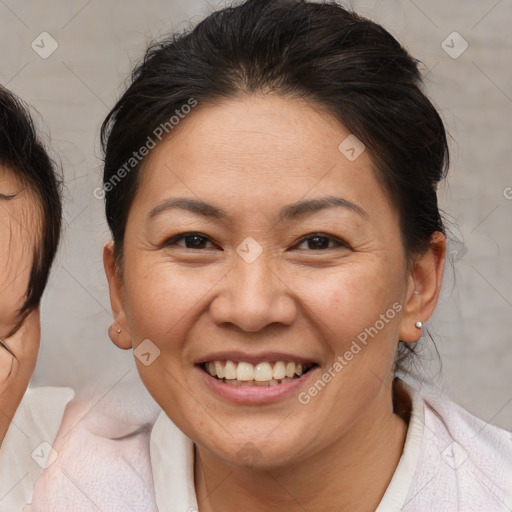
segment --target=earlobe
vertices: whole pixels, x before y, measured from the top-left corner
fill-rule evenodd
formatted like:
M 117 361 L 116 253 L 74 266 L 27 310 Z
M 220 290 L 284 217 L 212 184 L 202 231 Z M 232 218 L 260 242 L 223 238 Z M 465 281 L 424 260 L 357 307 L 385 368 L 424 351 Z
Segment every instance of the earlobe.
M 124 350 L 128 350 L 132 348 L 132 343 L 130 335 L 125 331 L 121 328 L 117 327 L 118 323 L 119 322 L 115 322 L 115 323 L 109 326 L 108 331 L 109 336 L 111 340 L 115 345 Z
M 132 342 L 125 311 L 122 280 L 119 271 L 116 267 L 114 253 L 114 242 L 111 241 L 104 245 L 103 256 L 104 268 L 108 282 L 110 299 L 114 322 L 108 329 L 109 336 L 113 343 L 120 348 L 126 350 L 132 348 Z
M 415 342 L 419 340 L 422 334 L 422 326 L 431 316 L 436 306 L 440 294 L 446 253 L 446 238 L 441 232 L 434 232 L 428 250 L 422 255 L 418 257 L 409 277 L 409 287 L 400 330 L 400 340 L 408 342 Z

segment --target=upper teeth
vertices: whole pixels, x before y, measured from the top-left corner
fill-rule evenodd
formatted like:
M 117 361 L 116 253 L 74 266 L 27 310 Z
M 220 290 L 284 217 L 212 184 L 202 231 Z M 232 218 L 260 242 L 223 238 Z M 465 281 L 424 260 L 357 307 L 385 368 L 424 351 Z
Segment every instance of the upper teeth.
M 279 361 L 274 363 L 268 362 L 262 362 L 255 365 L 247 362 L 235 362 L 231 360 L 223 361 L 216 360 L 206 363 L 205 367 L 209 374 L 213 376 L 221 379 L 245 381 L 260 381 L 281 380 L 287 377 L 301 376 L 303 372 L 303 365 L 299 363 Z

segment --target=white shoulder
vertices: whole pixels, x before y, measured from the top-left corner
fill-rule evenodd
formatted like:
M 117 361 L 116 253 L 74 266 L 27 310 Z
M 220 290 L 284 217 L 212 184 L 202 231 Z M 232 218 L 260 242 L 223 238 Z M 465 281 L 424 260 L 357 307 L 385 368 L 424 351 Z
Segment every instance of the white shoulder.
M 446 504 L 446 509 L 469 510 L 490 510 L 499 511 L 512 509 L 512 434 L 506 430 L 481 419 L 450 399 L 446 394 L 439 392 L 421 393 L 425 406 L 425 425 L 421 456 L 421 463 L 416 470 L 413 487 L 411 491 L 411 510 L 418 510 L 421 503 L 437 502 Z M 421 491 L 426 482 L 430 483 Z
M 161 410 L 133 371 L 131 378 L 127 377 L 113 386 L 101 380 L 77 390 L 77 395 L 67 406 L 53 446 L 58 458 L 41 474 L 34 487 L 31 506 L 31 512 L 57 512 L 89 512 L 92 505 L 94 509 L 139 512 L 156 512 L 150 456 L 150 436 L 153 425 Z
M 68 387 L 60 387 L 42 386 L 29 388 L 26 392 L 17 410 L 0 448 L 0 510 L 6 510 L 14 512 L 22 511 L 25 504 L 30 503 L 35 483 L 54 455 L 52 451 L 52 444 L 60 427 L 66 406 L 73 398 L 75 393 L 73 389 Z

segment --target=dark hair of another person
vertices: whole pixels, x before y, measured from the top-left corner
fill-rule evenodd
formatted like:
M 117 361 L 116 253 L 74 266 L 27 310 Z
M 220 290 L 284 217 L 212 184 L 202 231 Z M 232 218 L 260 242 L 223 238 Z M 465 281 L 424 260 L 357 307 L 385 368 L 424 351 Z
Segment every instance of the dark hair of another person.
M 62 208 L 60 192 L 60 183 L 55 172 L 55 167 L 38 136 L 28 107 L 15 95 L 0 85 L 0 165 L 4 166 L 18 180 L 35 194 L 40 204 L 38 209 L 42 214 L 42 232 L 38 234 L 38 240 L 34 249 L 33 260 L 25 302 L 19 312 L 20 320 L 17 329 L 27 314 L 38 306 L 47 283 L 51 267 L 59 244 L 61 225 Z
M 150 45 L 143 60 L 133 71 L 131 84 L 104 121 L 101 132 L 104 154 L 104 188 L 160 124 L 168 122 L 170 117 L 192 98 L 199 103 L 219 101 L 247 94 L 271 94 L 306 100 L 332 114 L 365 144 L 372 158 L 378 177 L 399 213 L 403 243 L 408 261 L 428 248 L 434 231 L 445 232 L 437 200 L 437 183 L 447 175 L 449 152 L 444 125 L 437 111 L 422 90 L 423 83 L 417 63 L 392 35 L 381 26 L 333 2 L 318 3 L 300 0 L 249 0 L 214 12 L 192 29 Z M 107 219 L 115 242 L 116 260 L 121 265 L 124 233 L 129 210 L 137 190 L 143 160 L 105 193 Z M 394 369 L 403 369 L 400 365 L 415 348 L 400 342 Z

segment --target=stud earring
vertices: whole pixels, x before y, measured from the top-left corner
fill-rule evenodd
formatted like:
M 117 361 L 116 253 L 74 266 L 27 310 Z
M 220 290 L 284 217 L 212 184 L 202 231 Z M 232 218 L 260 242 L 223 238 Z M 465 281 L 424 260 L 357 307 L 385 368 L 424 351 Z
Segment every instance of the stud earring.
M 421 329 L 423 324 L 422 323 L 421 321 L 417 321 L 415 324 L 415 326 L 419 329 Z
M 116 331 L 118 335 L 121 331 L 120 327 L 119 329 L 116 330 L 118 331 Z

